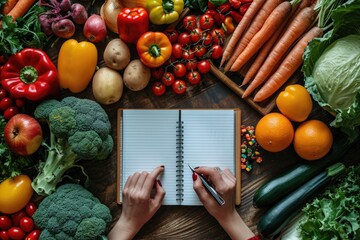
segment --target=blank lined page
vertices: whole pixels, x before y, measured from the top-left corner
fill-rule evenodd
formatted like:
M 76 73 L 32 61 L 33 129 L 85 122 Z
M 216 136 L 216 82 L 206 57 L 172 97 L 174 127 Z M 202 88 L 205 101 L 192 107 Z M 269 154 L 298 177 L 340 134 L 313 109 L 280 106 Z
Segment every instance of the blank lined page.
M 122 184 L 121 188 L 122 190 L 128 177 L 136 172 L 151 171 L 156 167 L 161 165 L 165 165 L 165 170 L 159 178 L 166 193 L 163 205 L 172 205 L 177 204 L 176 199 L 176 153 L 177 141 L 176 137 L 177 123 L 179 119 L 179 110 L 130 110 L 123 110 L 122 145 Z
M 234 175 L 235 171 L 235 114 L 234 110 L 181 110 L 181 118 L 183 122 L 183 149 L 184 171 L 184 198 L 183 205 L 202 205 L 193 189 L 192 173 L 187 164 L 189 164 L 193 167 L 200 166 L 217 166 L 222 169 L 229 168 Z

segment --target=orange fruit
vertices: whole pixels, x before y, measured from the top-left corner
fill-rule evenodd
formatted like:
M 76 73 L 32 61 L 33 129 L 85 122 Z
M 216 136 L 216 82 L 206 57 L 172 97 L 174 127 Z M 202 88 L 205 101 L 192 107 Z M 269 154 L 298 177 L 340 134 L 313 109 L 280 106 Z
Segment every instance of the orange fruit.
M 256 139 L 259 145 L 264 149 L 270 152 L 277 152 L 281 151 L 285 149 L 292 143 L 294 135 L 294 129 L 289 119 L 284 116 L 283 114 L 279 113 L 270 113 L 262 117 L 257 124 L 255 129 L 255 133 Z
M 325 156 L 330 150 L 332 146 L 333 142 L 333 138 L 332 133 L 329 127 L 323 122 L 319 120 L 307 120 L 298 126 L 295 131 L 294 138 L 294 148 L 297 154 L 302 158 L 306 160 L 316 160 L 321 158 Z

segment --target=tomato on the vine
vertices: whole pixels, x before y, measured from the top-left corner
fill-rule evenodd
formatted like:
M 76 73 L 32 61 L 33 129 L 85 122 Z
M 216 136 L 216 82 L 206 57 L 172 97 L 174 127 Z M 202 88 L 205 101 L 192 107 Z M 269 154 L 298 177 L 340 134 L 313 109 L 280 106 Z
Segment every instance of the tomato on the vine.
M 162 74 L 163 75 L 165 71 L 163 67 L 158 67 L 156 68 L 152 68 L 151 71 L 151 75 L 154 79 L 158 80 L 162 78 Z
M 178 39 L 178 43 L 179 43 L 183 46 L 184 46 L 190 43 L 191 40 L 190 35 L 190 34 L 186 32 L 183 32 L 179 34 Z
M 187 61 L 185 65 L 187 70 L 189 71 L 194 70 L 197 68 L 197 61 L 195 60 L 190 60 L 188 61 Z
M 202 43 L 202 44 L 206 46 L 210 46 L 212 42 L 212 37 L 210 33 L 208 32 L 207 32 L 203 34 Z
M 179 35 L 177 30 L 175 29 L 165 29 L 164 34 L 165 32 L 165 34 L 168 38 L 171 43 L 175 43 L 177 40 L 178 39 L 178 35 Z
M 182 80 L 176 80 L 172 86 L 173 91 L 177 94 L 182 94 L 186 92 L 186 83 Z
M 213 44 L 215 44 L 222 45 L 225 41 L 225 33 L 223 29 L 219 28 L 215 29 L 214 28 L 211 32 L 212 40 L 213 40 Z
M 202 30 L 199 28 L 194 28 L 190 33 L 191 42 L 196 43 L 200 41 L 202 36 Z
M 191 60 L 195 58 L 195 54 L 193 50 L 189 49 L 185 49 L 183 52 L 183 59 L 186 60 Z
M 152 87 L 152 91 L 156 96 L 160 96 L 164 94 L 166 90 L 166 89 L 165 85 L 161 82 L 158 81 L 154 83 Z
M 180 78 L 186 75 L 186 66 L 182 63 L 176 63 L 173 68 L 173 73 L 175 77 L 179 77 Z
M 197 68 L 200 73 L 205 74 L 209 72 L 211 67 L 211 65 L 209 61 L 209 60 L 204 59 L 204 60 L 199 61 L 197 65 Z
M 174 74 L 170 72 L 165 72 L 162 77 L 161 79 L 162 83 L 166 86 L 170 86 L 174 83 L 175 79 Z
M 205 55 L 206 51 L 206 49 L 204 45 L 199 44 L 199 45 L 194 46 L 194 53 L 196 57 L 201 57 Z
M 201 76 L 199 72 L 195 71 L 190 71 L 187 75 L 187 79 L 190 84 L 194 85 L 198 84 L 201 80 Z
M 213 45 L 212 45 L 209 51 L 210 51 L 210 57 L 213 59 L 219 59 L 222 55 L 223 50 L 221 46 L 217 44 Z
M 189 32 L 193 30 L 193 29 L 197 27 L 197 23 L 196 18 L 194 15 L 188 15 L 183 18 L 183 27 Z
M 179 58 L 181 58 L 183 54 L 183 48 L 181 44 L 180 43 L 176 43 L 172 45 L 172 56 L 178 59 Z
M 212 29 L 211 28 L 213 27 L 214 23 L 214 19 L 211 15 L 207 14 L 204 14 L 200 16 L 199 21 L 199 25 L 202 30 Z

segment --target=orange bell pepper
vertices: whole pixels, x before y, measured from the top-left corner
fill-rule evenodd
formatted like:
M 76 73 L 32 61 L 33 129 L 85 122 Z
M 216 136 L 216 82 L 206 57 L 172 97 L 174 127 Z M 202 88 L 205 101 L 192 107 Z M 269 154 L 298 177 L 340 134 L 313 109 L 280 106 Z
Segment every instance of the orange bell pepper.
M 152 68 L 159 67 L 165 63 L 171 56 L 172 52 L 172 45 L 169 39 L 164 33 L 160 32 L 146 32 L 138 39 L 137 46 L 137 51 L 141 61 L 147 66 Z
M 58 75 L 60 86 L 61 88 L 68 89 L 73 93 L 77 93 L 81 92 L 86 89 L 91 80 L 96 69 L 98 58 L 97 48 L 93 43 L 84 41 L 80 42 L 74 39 L 70 39 L 65 41 L 61 47 L 58 57 Z

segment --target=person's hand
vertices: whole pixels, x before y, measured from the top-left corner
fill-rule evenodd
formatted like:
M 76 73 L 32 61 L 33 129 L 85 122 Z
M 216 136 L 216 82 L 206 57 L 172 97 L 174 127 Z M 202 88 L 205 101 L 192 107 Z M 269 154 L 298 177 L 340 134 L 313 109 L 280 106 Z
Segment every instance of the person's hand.
M 122 192 L 123 201 L 122 212 L 120 218 L 113 229 L 112 229 L 108 235 L 109 239 L 114 239 L 118 240 L 123 239 L 132 239 L 140 229 L 156 212 L 160 207 L 165 196 L 165 192 L 161 185 L 160 181 L 156 179 L 164 170 L 163 166 L 155 168 L 152 172 L 138 172 L 128 177 Z

